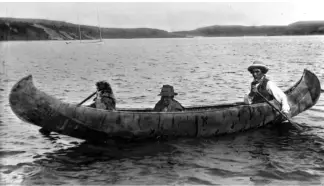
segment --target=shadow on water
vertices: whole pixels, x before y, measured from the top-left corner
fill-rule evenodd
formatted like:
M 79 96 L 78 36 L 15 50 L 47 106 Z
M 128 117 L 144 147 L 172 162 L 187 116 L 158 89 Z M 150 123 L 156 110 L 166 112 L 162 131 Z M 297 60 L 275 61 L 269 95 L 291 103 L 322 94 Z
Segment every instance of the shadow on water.
M 324 170 L 324 139 L 318 136 L 313 132 L 318 129 L 303 124 L 303 131 L 295 131 L 291 130 L 290 125 L 286 123 L 283 123 L 272 128 L 272 135 L 264 135 L 268 137 L 254 140 L 253 145 L 256 149 L 250 152 L 253 155 L 257 158 L 263 157 L 264 162 L 253 168 L 258 171 L 249 179 L 256 184 L 265 184 L 270 183 L 270 180 L 275 180 L 282 185 L 284 181 L 303 181 L 309 184 L 320 184 L 323 182 Z
M 284 131 L 274 127 L 266 127 L 242 133 L 206 139 L 176 139 L 136 143 L 118 144 L 113 143 L 97 145 L 86 142 L 76 143 L 71 147 L 59 149 L 36 158 L 34 162 L 38 167 L 43 167 L 38 173 L 28 177 L 24 183 L 35 184 L 34 179 L 37 183 L 66 184 L 117 184 L 148 184 L 167 184 L 174 183 L 174 179 L 179 181 L 175 184 L 183 183 L 192 184 L 219 184 L 222 179 L 242 177 L 255 184 L 266 184 L 275 181 L 309 181 L 306 183 L 320 183 L 320 179 L 324 176 L 324 166 L 313 166 L 317 165 L 324 165 L 324 140 L 311 133 L 312 128 L 305 128 L 304 132 L 298 133 L 290 130 Z M 60 136 L 46 136 L 55 144 L 59 140 Z M 194 177 L 192 172 L 186 175 L 186 171 L 199 171 Z M 147 178 L 154 179 L 148 182 Z
M 176 149 L 170 145 L 168 141 L 164 140 L 165 141 L 155 141 L 129 142 L 125 143 L 112 141 L 102 144 L 96 144 L 85 141 L 80 143 L 76 142 L 71 142 L 71 144 L 75 144 L 75 146 L 64 149 L 60 149 L 50 153 L 44 154 L 43 160 L 48 161 L 58 161 L 62 160 L 62 163 L 68 163 L 78 165 L 85 165 L 93 163 L 100 161 L 106 161 L 117 160 L 126 158 L 135 159 L 139 159 L 157 155 L 161 153 L 167 153 L 171 152 Z M 43 135 L 48 139 L 54 143 L 61 138 L 59 136 Z

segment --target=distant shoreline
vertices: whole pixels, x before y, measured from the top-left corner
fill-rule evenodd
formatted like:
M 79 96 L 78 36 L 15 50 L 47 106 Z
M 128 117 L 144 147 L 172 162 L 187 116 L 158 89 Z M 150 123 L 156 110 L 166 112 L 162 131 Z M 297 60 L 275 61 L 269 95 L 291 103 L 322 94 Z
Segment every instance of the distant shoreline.
M 208 38 L 236 38 L 234 37 L 240 38 L 247 37 L 245 38 L 262 37 L 303 37 L 310 37 L 315 36 L 313 37 L 320 36 L 324 36 L 324 34 L 320 34 L 316 35 L 281 35 L 263 36 L 256 35 L 244 36 L 210 36 L 192 37 L 178 37 L 160 38 L 156 37 L 156 38 L 151 37 L 145 38 L 103 38 L 103 40 L 121 40 L 125 39 L 125 40 L 144 39 L 181 39 Z M 0 40 L 0 44 L 2 42 L 13 42 L 28 41 L 32 42 L 39 41 L 52 41 L 69 42 L 71 42 L 67 44 L 74 43 L 79 43 L 81 42 L 78 40 L 53 40 L 45 39 L 47 40 L 42 40 L 36 39 L 38 40 Z M 89 42 L 92 41 L 96 41 L 97 39 L 90 39 L 86 40 L 82 40 L 85 41 L 80 43 L 86 44 L 89 43 L 100 43 L 100 41 L 96 42 Z
M 156 38 L 186 38 L 209 37 L 242 37 L 291 36 L 301 36 L 324 35 L 324 21 L 302 21 L 293 23 L 286 26 L 252 26 L 230 25 L 217 25 L 199 28 L 194 30 L 170 32 L 163 30 L 151 28 L 101 28 L 99 33 L 99 28 L 94 26 L 80 25 L 59 21 L 39 19 L 2 18 L 0 18 L 0 41 L 18 41 L 51 40 L 56 40 L 75 41 L 80 39 L 85 40 L 100 40 L 100 34 L 102 39 L 133 39 Z M 80 26 L 80 30 L 77 28 Z

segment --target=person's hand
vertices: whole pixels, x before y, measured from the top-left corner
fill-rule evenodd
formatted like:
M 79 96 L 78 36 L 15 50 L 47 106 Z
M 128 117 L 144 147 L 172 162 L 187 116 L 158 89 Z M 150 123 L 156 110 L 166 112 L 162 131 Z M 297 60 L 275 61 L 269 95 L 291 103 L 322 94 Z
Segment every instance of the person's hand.
M 251 88 L 251 92 L 256 93 L 258 92 L 257 87 L 256 85 L 252 85 Z
M 283 105 L 282 108 L 282 112 L 287 115 L 288 115 L 290 111 L 290 107 L 287 105 Z

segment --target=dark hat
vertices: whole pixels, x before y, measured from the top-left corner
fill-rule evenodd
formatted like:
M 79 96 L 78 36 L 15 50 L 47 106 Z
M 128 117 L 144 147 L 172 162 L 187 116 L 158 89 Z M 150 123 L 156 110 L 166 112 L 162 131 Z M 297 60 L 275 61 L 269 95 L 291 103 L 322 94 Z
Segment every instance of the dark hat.
M 252 70 L 256 68 L 261 69 L 261 70 L 264 74 L 268 72 L 269 69 L 268 68 L 265 64 L 260 61 L 254 61 L 253 64 L 248 67 L 248 71 L 252 72 Z
M 173 96 L 178 95 L 178 94 L 174 92 L 174 90 L 173 86 L 167 85 L 163 85 L 163 86 L 159 95 L 160 96 Z

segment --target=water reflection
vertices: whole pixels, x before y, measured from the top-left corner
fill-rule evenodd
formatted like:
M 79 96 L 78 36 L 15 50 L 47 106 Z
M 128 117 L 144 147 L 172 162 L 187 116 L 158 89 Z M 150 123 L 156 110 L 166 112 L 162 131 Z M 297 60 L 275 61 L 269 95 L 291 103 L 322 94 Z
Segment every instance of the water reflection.
M 51 183 L 57 183 L 55 179 L 60 176 L 61 182 L 65 176 L 68 180 L 65 184 L 71 183 L 77 184 L 81 181 L 85 184 L 105 183 L 110 184 L 178 184 L 182 183 L 191 184 L 218 184 L 217 178 L 245 178 L 256 184 L 265 183 L 281 180 L 294 180 L 319 183 L 324 167 L 315 166 L 324 163 L 324 158 L 318 155 L 323 153 L 324 140 L 312 134 L 310 130 L 299 134 L 292 132 L 280 133 L 276 127 L 268 127 L 239 134 L 206 139 L 182 139 L 151 142 L 120 144 L 106 144 L 96 145 L 86 142 L 82 142 L 68 148 L 64 148 L 43 154 L 34 161 L 35 167 L 44 167 L 36 174 L 28 177 L 24 182 L 34 184 L 33 177 L 37 176 L 37 181 L 44 179 Z M 55 144 L 60 139 L 54 136 L 47 138 Z M 50 178 L 49 174 L 56 176 Z

